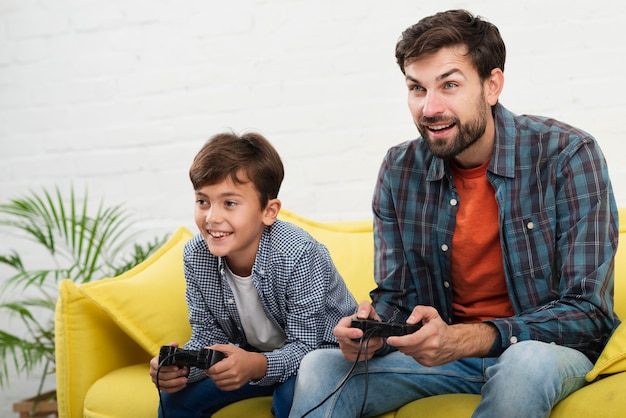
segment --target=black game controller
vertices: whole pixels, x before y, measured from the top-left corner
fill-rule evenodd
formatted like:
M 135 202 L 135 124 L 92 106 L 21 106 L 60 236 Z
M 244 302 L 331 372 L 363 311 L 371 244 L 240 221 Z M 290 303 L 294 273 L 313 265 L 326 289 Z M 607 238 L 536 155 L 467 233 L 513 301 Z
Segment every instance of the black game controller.
M 361 329 L 364 333 L 364 337 L 379 337 L 400 336 L 410 334 L 420 329 L 422 324 L 412 324 L 388 323 L 375 320 L 354 318 L 351 323 L 351 327 Z
M 205 370 L 221 360 L 225 357 L 222 352 L 209 349 L 193 350 L 186 350 L 171 346 L 162 346 L 159 355 L 159 365 L 165 366 L 176 365 L 180 367 L 184 366 L 195 367 Z

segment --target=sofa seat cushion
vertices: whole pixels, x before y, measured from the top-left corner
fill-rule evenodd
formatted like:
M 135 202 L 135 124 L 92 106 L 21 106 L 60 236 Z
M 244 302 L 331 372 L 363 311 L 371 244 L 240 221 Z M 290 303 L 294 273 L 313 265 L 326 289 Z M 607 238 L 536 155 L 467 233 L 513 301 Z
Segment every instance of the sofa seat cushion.
M 550 417 L 553 418 L 565 418 L 578 417 L 582 418 L 593 417 L 602 417 L 613 418 L 623 417 L 626 410 L 626 398 L 624 395 L 624 389 L 626 386 L 626 373 L 619 373 L 592 383 L 575 392 L 555 406 Z
M 85 397 L 83 418 L 117 418 L 122 417 L 145 418 L 154 418 L 158 412 L 159 398 L 158 393 L 149 376 L 149 364 L 145 363 L 121 368 L 109 373 L 95 382 L 89 389 Z M 272 398 L 267 396 L 244 400 L 227 406 L 213 414 L 213 418 L 250 417 L 261 418 L 275 418 L 271 412 Z M 393 418 L 395 413 L 391 412 L 375 418 Z
M 266 418 L 274 418 L 274 416 L 271 412 L 272 398 L 268 396 L 243 400 L 227 406 L 221 409 L 212 416 L 212 418 L 224 418 L 243 417 Z M 379 415 L 373 418 L 394 418 L 396 412 L 390 412 L 385 414 Z
M 432 396 L 411 402 L 398 409 L 395 416 L 397 418 L 414 418 L 420 416 L 435 418 L 466 417 L 470 417 L 480 400 L 480 396 L 469 394 L 451 394 L 447 395 Z
M 91 386 L 86 395 L 84 405 L 84 418 L 117 418 L 122 417 L 145 418 L 155 418 L 157 413 L 159 404 L 158 393 L 150 378 L 149 371 L 149 364 L 145 363 L 118 369 L 102 377 Z M 261 418 L 274 418 L 271 412 L 272 397 L 261 397 L 241 401 L 226 407 L 214 414 L 214 418 L 250 417 Z
M 246 399 L 227 406 L 221 409 L 212 415 L 212 418 L 224 418 L 243 417 L 266 418 L 274 418 L 274 416 L 271 412 L 272 402 L 272 397 L 268 396 Z
M 158 393 L 149 375 L 149 365 L 147 361 L 146 363 L 134 365 L 114 370 L 97 380 L 87 391 L 84 402 L 83 418 L 117 418 L 122 417 L 145 418 L 153 418 L 157 415 L 159 400 Z
M 592 383 L 577 391 L 556 405 L 551 414 L 550 418 L 585 418 L 593 416 L 598 416 L 616 418 L 624 416 L 626 408 L 626 399 L 623 395 L 623 389 L 626 385 L 626 373 L 619 373 Z M 411 402 L 398 409 L 396 413 L 396 418 L 410 418 L 421 416 L 436 418 L 465 417 L 470 417 L 480 400 L 480 395 L 460 394 L 450 394 L 430 397 Z

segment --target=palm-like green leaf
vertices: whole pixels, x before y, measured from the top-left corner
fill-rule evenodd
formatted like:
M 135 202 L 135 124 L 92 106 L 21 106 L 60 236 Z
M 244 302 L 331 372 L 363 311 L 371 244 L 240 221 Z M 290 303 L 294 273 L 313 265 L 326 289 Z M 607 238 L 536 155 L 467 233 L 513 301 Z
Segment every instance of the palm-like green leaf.
M 42 339 L 31 340 L 0 330 L 0 353 L 4 360 L 2 367 L 3 373 L 0 373 L 0 383 L 4 384 L 8 382 L 9 366 L 6 359 L 13 358 L 13 367 L 19 372 L 21 371 L 28 372 L 33 369 L 43 361 L 49 361 L 54 359 L 54 346 L 53 339 L 46 341 Z
M 71 278 L 80 283 L 91 281 L 97 274 L 106 275 L 113 269 L 106 270 L 110 263 L 110 259 L 117 256 L 124 248 L 124 242 L 121 240 L 128 218 L 120 206 L 105 208 L 101 202 L 94 217 L 89 217 L 86 192 L 82 205 L 78 201 L 72 188 L 70 199 L 65 201 L 60 191 L 57 187 L 54 196 L 44 189 L 41 196 L 35 193 L 12 201 L 8 204 L 0 204 L 0 213 L 10 216 L 0 220 L 0 225 L 5 225 L 23 232 L 28 238 L 42 246 L 51 257 L 62 262 L 64 267 L 55 270 L 54 279 Z M 28 282 L 35 278 L 31 276 L 15 276 L 14 281 L 24 280 Z M 49 276 L 37 276 L 41 281 Z
M 8 254 L 0 256 L 0 263 L 14 270 L 14 275 L 0 280 L 0 311 L 20 322 L 26 330 L 24 337 L 0 329 L 0 352 L 3 360 L 0 369 L 0 386 L 8 382 L 10 363 L 18 371 L 30 372 L 44 362 L 44 379 L 49 365 L 54 363 L 54 311 L 58 292 L 57 287 L 60 280 L 68 278 L 80 283 L 88 282 L 99 278 L 116 276 L 140 263 L 165 241 L 166 237 L 158 238 L 144 245 L 134 244 L 135 236 L 128 233 L 130 218 L 120 205 L 107 207 L 101 201 L 94 213 L 89 209 L 87 191 L 80 200 L 71 188 L 69 198 L 65 198 L 57 186 L 52 193 L 43 189 L 40 193 L 33 192 L 0 205 L 0 225 L 17 236 L 34 242 L 41 251 L 37 258 L 40 264 L 48 263 L 49 265 L 30 268 L 17 251 L 13 250 Z M 23 299 L 5 299 L 19 292 L 8 291 L 10 287 L 19 289 Z

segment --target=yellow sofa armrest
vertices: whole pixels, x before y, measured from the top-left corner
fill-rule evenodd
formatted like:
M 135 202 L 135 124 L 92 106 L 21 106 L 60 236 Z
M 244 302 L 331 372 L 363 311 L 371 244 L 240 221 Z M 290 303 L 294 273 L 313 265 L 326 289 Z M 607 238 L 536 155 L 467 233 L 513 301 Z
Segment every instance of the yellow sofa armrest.
M 83 404 L 86 392 L 94 382 L 111 371 L 134 364 L 149 362 L 150 355 L 117 326 L 108 314 L 83 295 L 76 284 L 70 280 L 65 280 L 60 283 L 55 320 L 55 339 L 57 394 L 59 417 L 79 417 L 83 415 Z

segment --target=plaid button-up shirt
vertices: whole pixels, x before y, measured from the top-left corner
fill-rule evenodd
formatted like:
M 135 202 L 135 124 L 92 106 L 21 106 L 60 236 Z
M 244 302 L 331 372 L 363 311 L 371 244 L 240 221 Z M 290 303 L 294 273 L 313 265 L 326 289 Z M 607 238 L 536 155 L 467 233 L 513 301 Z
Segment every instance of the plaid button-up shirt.
M 282 347 L 271 352 L 262 353 L 267 357 L 267 372 L 265 377 L 252 383 L 267 385 L 283 382 L 295 374 L 304 355 L 314 349 L 339 347 L 332 331 L 340 318 L 356 313 L 357 304 L 334 265 L 326 247 L 297 226 L 278 220 L 272 226 L 266 227 L 261 239 L 251 277 L 267 317 L 286 333 L 286 341 Z M 257 351 L 247 343 L 233 293 L 224 274 L 224 266 L 222 258 L 212 255 L 201 235 L 196 235 L 184 247 L 184 267 L 187 285 L 186 293 L 192 336 L 184 348 L 197 350 L 215 344 L 235 344 L 245 349 Z M 207 376 L 200 370 L 192 369 L 189 378 L 191 382 Z
M 585 132 L 551 119 L 533 116 L 517 116 L 498 104 L 494 109 L 496 127 L 495 142 L 487 173 L 488 179 L 494 188 L 499 211 L 500 239 L 507 287 L 515 316 L 489 320 L 500 332 L 489 356 L 497 356 L 513 343 L 525 340 L 551 342 L 577 349 L 595 361 L 619 321 L 613 311 L 613 261 L 618 239 L 618 214 L 604 157 L 595 139 Z M 378 314 L 385 320 L 404 321 L 415 305 L 434 306 L 445 321 L 454 323 L 452 305 L 454 278 L 450 276 L 450 257 L 458 205 L 462 204 L 455 188 L 448 161 L 432 156 L 422 137 L 391 148 L 384 159 L 380 170 L 373 201 L 376 252 L 375 275 L 379 287 L 371 292 Z

